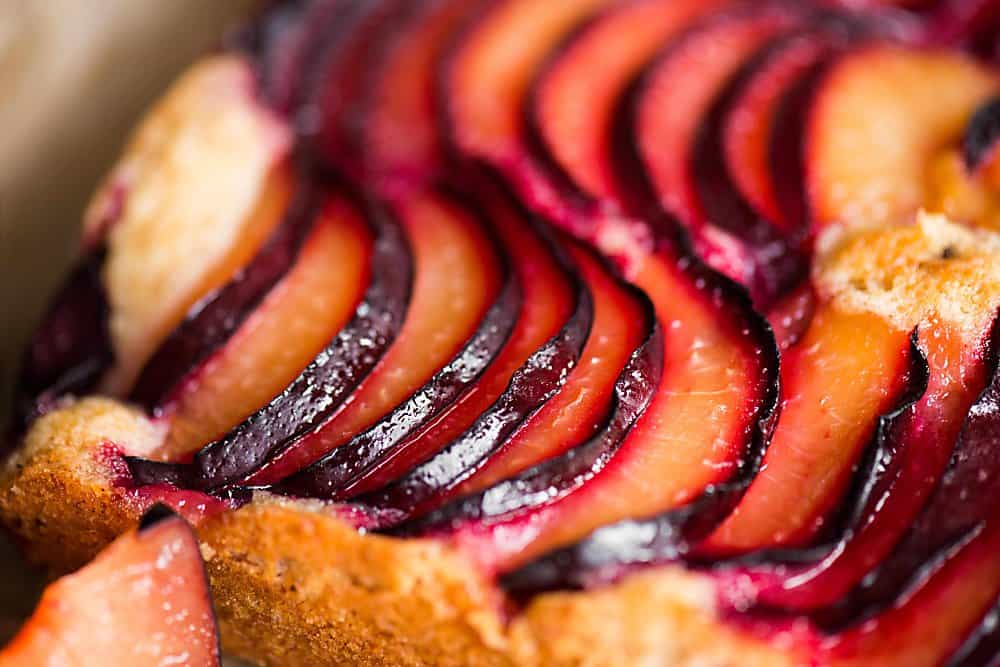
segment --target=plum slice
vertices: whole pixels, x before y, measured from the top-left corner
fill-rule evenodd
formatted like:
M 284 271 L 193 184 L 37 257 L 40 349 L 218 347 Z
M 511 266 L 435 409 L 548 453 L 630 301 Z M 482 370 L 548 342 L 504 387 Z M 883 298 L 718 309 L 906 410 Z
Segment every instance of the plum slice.
M 463 22 L 473 15 L 480 3 L 467 0 L 434 0 L 419 2 L 412 16 L 401 24 L 385 49 L 383 57 L 374 65 L 367 117 L 362 127 L 366 150 L 364 155 L 365 169 L 382 190 L 423 182 L 432 177 L 442 169 L 446 155 L 439 126 L 438 110 L 435 99 L 437 68 L 451 37 Z
M 571 187 L 578 187 L 595 199 L 613 199 L 616 185 L 608 166 L 611 162 L 606 154 L 611 144 L 612 117 L 621 97 L 640 70 L 662 47 L 699 17 L 724 4 L 723 0 L 666 2 L 662 0 L 632 0 L 611 6 L 596 16 L 574 35 L 551 59 L 536 81 L 530 103 L 531 123 L 557 168 L 569 172 L 561 181 L 572 175 Z M 627 41 L 619 38 L 623 35 L 628 35 Z
M 578 26 L 603 7 L 611 5 L 611 0 L 559 0 L 551 2 L 538 2 L 534 0 L 502 0 L 490 6 L 465 30 L 444 63 L 442 94 L 445 130 L 451 143 L 469 158 L 486 160 L 501 170 L 531 207 L 568 224 L 577 218 L 565 210 L 563 194 L 552 190 L 542 166 L 531 157 L 525 142 L 529 128 L 524 111 L 532 83 L 549 55 Z M 512 48 L 512 35 L 516 35 L 516 48 Z
M 142 406 L 154 416 L 162 416 L 170 411 L 170 404 L 182 382 L 198 371 L 199 367 L 225 344 L 239 327 L 257 308 L 278 281 L 286 275 L 297 259 L 303 243 L 312 228 L 317 216 L 317 195 L 310 186 L 300 187 L 289 207 L 285 206 L 288 196 L 283 185 L 271 187 L 271 193 L 263 198 L 275 200 L 258 207 L 268 215 L 274 215 L 283 208 L 288 208 L 284 218 L 256 254 L 222 286 L 209 292 L 192 306 L 183 320 L 159 346 L 141 370 L 128 399 Z
M 912 578 L 929 563 L 990 523 L 996 524 L 993 505 L 983 500 L 995 497 L 1000 487 L 1000 467 L 994 458 L 1000 435 L 1000 375 L 997 371 L 997 353 L 1000 342 L 1000 320 L 996 320 L 987 344 L 986 361 L 980 358 L 979 369 L 992 376 L 985 389 L 971 404 L 962 399 L 983 383 L 975 381 L 975 372 L 965 371 L 967 376 L 938 382 L 948 387 L 932 387 L 923 400 L 914 407 L 913 420 L 922 419 L 926 422 L 916 427 L 928 432 L 923 448 L 906 441 L 899 449 L 904 453 L 911 448 L 910 461 L 895 465 L 902 470 L 892 489 L 881 496 L 879 511 L 894 514 L 883 521 L 897 531 L 902 526 L 913 524 L 888 556 L 882 557 L 886 549 L 869 541 L 861 546 L 868 560 L 864 564 L 878 562 L 877 566 L 849 591 L 839 591 L 831 606 L 814 615 L 820 623 L 835 627 L 869 617 L 876 611 L 889 605 L 901 595 Z M 899 498 L 930 498 L 914 522 L 893 506 L 900 503 Z M 932 374 L 961 375 L 952 368 L 936 368 L 932 367 Z M 934 448 L 935 440 L 954 445 Z M 957 440 L 947 437 L 958 431 Z M 1000 589 L 1000 580 L 993 587 Z
M 333 474 L 346 478 L 383 456 L 449 404 L 481 375 L 503 346 L 518 316 L 519 286 L 503 266 L 504 251 L 493 243 L 489 226 L 476 212 L 445 192 L 430 190 L 413 194 L 393 205 L 414 247 L 415 281 L 407 318 L 395 342 L 375 368 L 333 417 L 285 446 L 244 482 L 254 486 L 273 484 L 321 459 L 332 462 Z
M 433 502 L 424 502 L 421 511 L 444 505 L 425 518 L 402 527 L 402 532 L 435 532 L 438 525 L 480 518 L 486 513 L 512 510 L 515 504 L 521 507 L 537 506 L 541 497 L 549 502 L 570 491 L 595 473 L 608 461 L 655 391 L 662 364 L 662 339 L 649 303 L 640 293 L 617 283 L 591 254 L 571 244 L 570 250 L 595 300 L 595 320 L 578 366 L 570 373 L 565 385 L 487 460 L 477 460 L 463 473 L 464 481 L 443 486 Z M 603 429 L 595 434 L 613 396 L 614 405 Z M 449 499 L 484 489 L 481 493 L 447 504 Z
M 802 14 L 779 7 L 723 15 L 679 39 L 645 74 L 636 95 L 632 138 L 661 206 L 679 219 L 690 233 L 696 250 L 711 266 L 748 287 L 756 302 L 766 305 L 803 276 L 804 263 L 767 221 L 760 220 L 738 195 L 727 199 L 740 204 L 739 211 L 709 209 L 711 205 L 725 203 L 710 186 L 720 178 L 727 178 L 728 192 L 735 193 L 725 173 L 720 130 L 730 98 L 764 55 L 771 40 L 802 24 Z
M 395 30 L 398 21 L 411 4 L 402 0 L 372 0 L 368 2 L 354 3 L 347 26 L 339 30 L 336 39 L 325 37 L 321 47 L 309 69 L 309 76 L 304 93 L 302 128 L 306 135 L 306 146 L 326 162 L 337 166 L 342 172 L 357 176 L 361 150 L 360 135 L 361 115 L 368 95 L 372 73 L 372 66 Z
M 191 464 L 171 464 L 132 458 L 126 460 L 136 483 L 143 484 L 169 483 L 183 487 L 210 490 L 246 477 L 300 436 L 325 422 L 377 364 L 400 330 L 408 304 L 412 278 L 412 255 L 404 233 L 396 219 L 374 201 L 358 205 L 375 235 L 370 263 L 371 281 L 352 319 L 302 372 L 275 398 L 225 435 L 199 451 Z
M 505 572 L 553 548 L 579 540 L 600 526 L 634 516 L 648 516 L 683 506 L 694 508 L 677 526 L 686 539 L 705 535 L 723 518 L 755 472 L 777 400 L 777 351 L 768 329 L 736 287 L 688 257 L 678 257 L 671 245 L 663 242 L 655 253 L 645 256 L 632 281 L 652 298 L 658 322 L 663 323 L 663 376 L 649 404 L 612 457 L 589 481 L 553 502 L 463 524 L 449 538 L 490 571 Z M 506 585 L 516 589 L 533 574 L 520 571 L 507 578 Z M 557 569 L 558 576 L 572 576 L 572 569 Z M 572 458 L 563 463 L 572 470 Z
M 99 246 L 81 258 L 53 300 L 27 347 L 22 360 L 15 395 L 12 426 L 15 431 L 22 431 L 35 419 L 52 409 L 60 397 L 72 393 L 82 394 L 94 389 L 104 373 L 115 360 L 108 326 L 109 306 L 100 273 L 106 251 Z
M 778 112 L 790 88 L 808 74 L 810 68 L 820 61 L 830 46 L 812 32 L 799 35 L 794 35 L 773 51 L 745 85 L 738 91 L 726 117 L 721 140 L 725 156 L 725 170 L 749 205 L 762 217 L 786 232 L 792 231 L 792 225 L 784 216 L 777 194 L 770 162 L 772 140 L 782 127 L 777 121 Z
M 350 319 L 368 283 L 368 260 L 371 248 L 371 235 L 357 209 L 342 198 L 330 197 L 317 208 L 317 219 L 304 242 L 297 261 L 274 286 L 228 341 L 206 360 L 200 369 L 181 382 L 170 402 L 169 430 L 166 441 L 156 452 L 158 458 L 175 461 L 220 437 L 264 405 L 292 381 Z
M 572 270 L 555 247 L 536 230 L 531 220 L 500 187 L 477 188 L 477 199 L 483 203 L 505 248 L 522 293 L 521 305 L 517 320 L 504 347 L 475 383 L 429 422 L 363 470 L 359 470 L 335 495 L 341 498 L 350 498 L 381 488 L 430 458 L 469 429 L 504 393 L 515 374 L 536 351 L 558 335 L 576 308 L 582 286 L 571 279 Z
M 958 143 L 971 113 L 983 102 L 995 93 L 1000 79 L 994 71 L 958 53 L 911 49 L 889 45 L 875 45 L 854 51 L 837 62 L 821 84 L 809 117 L 806 158 L 806 183 L 810 209 L 819 231 L 833 224 L 856 228 L 872 228 L 909 221 L 927 198 L 927 164 L 940 151 Z
M 809 612 L 829 616 L 831 612 L 825 608 L 838 602 L 888 553 L 920 511 L 946 465 L 963 418 L 983 381 L 984 365 L 979 347 L 963 345 L 959 334 L 939 325 L 928 329 L 918 337 L 928 372 L 924 389 L 910 407 L 883 424 L 870 456 L 857 470 L 853 493 L 844 502 L 847 523 L 829 546 L 799 552 L 771 554 L 762 559 L 771 563 L 748 571 L 738 570 L 723 577 L 724 581 L 751 578 L 757 603 L 765 608 Z M 749 588 L 740 583 L 740 598 L 745 597 Z
M 75 573 L 62 578 L 47 587 L 37 607 L 16 637 L 0 652 L 0 664 L 9 667 L 44 665 L 105 665 L 109 667 L 157 667 L 167 664 L 218 666 L 220 662 L 219 642 L 210 593 L 197 539 L 188 524 L 161 505 L 147 512 L 138 531 L 123 535 L 98 555 L 94 561 Z
M 730 517 L 697 549 L 699 553 L 718 557 L 783 545 L 798 545 L 810 542 L 824 524 L 850 480 L 852 468 L 873 436 L 880 416 L 894 408 L 907 386 L 911 347 L 908 334 L 875 315 L 864 313 L 848 313 L 829 306 L 820 309 L 803 339 L 784 356 L 781 367 L 782 410 L 764 458 L 764 470 L 755 479 Z

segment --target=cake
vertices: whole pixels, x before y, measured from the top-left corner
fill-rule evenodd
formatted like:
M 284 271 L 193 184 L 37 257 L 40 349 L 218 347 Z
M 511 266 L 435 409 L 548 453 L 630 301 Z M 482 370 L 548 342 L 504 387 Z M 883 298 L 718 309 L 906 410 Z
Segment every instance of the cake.
M 32 560 L 58 572 L 78 567 L 160 502 L 194 523 L 205 559 L 225 651 L 265 665 L 952 665 L 992 665 L 1000 658 L 1000 530 L 990 500 L 999 490 L 1000 209 L 998 36 L 989 0 L 893 3 L 706 2 L 702 0 L 301 0 L 272 3 L 224 49 L 193 66 L 149 113 L 85 213 L 82 257 L 30 342 L 22 365 L 9 456 L 0 484 L 0 515 Z

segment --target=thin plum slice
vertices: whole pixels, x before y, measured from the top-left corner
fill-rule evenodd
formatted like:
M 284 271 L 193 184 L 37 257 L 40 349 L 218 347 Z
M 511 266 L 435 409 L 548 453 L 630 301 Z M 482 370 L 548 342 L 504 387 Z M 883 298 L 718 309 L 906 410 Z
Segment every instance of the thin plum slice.
M 334 479 L 350 478 L 359 468 L 363 470 L 371 458 L 378 459 L 449 404 L 480 375 L 500 351 L 518 315 L 518 290 L 516 281 L 505 280 L 504 251 L 493 243 L 491 230 L 475 212 L 457 199 L 433 190 L 418 192 L 392 205 L 414 247 L 415 280 L 407 316 L 400 334 L 379 363 L 332 418 L 287 444 L 244 482 L 253 486 L 274 484 L 308 466 L 312 472 L 330 467 L 331 476 L 322 480 L 328 492 L 336 488 Z M 310 466 L 321 459 L 334 464 Z
M 852 494 L 843 501 L 847 522 L 827 547 L 773 554 L 762 559 L 765 564 L 745 570 L 738 568 L 721 576 L 724 599 L 731 592 L 743 601 L 752 589 L 755 602 L 763 608 L 831 615 L 826 607 L 836 604 L 886 556 L 921 510 L 946 465 L 963 418 L 982 383 L 983 365 L 979 348 L 963 346 L 959 335 L 940 326 L 932 326 L 918 337 L 926 362 L 928 376 L 920 398 L 881 427 L 872 451 L 855 475 Z
M 53 300 L 25 351 L 21 364 L 15 394 L 12 426 L 15 431 L 22 431 L 35 419 L 54 408 L 59 398 L 67 394 L 82 394 L 94 389 L 102 376 L 114 361 L 110 332 L 108 328 L 109 306 L 100 275 L 105 251 L 100 248 L 89 252 L 80 259 Z
M 763 461 L 763 468 L 733 512 L 698 549 L 699 555 L 725 556 L 784 545 L 808 544 L 824 525 L 850 480 L 852 469 L 876 431 L 879 416 L 894 409 L 907 386 L 911 347 L 908 333 L 872 314 L 843 312 L 835 307 L 821 307 L 802 340 L 784 355 L 781 366 L 782 410 Z
M 633 517 L 646 517 L 685 506 L 692 510 L 677 527 L 685 540 L 703 537 L 726 515 L 756 470 L 777 401 L 777 351 L 768 329 L 736 287 L 688 257 L 677 257 L 671 245 L 664 244 L 643 259 L 632 281 L 652 298 L 658 322 L 663 324 L 663 376 L 647 408 L 601 471 L 567 495 L 534 509 L 463 524 L 449 539 L 489 571 L 506 572 L 554 548 L 576 542 L 600 526 Z M 517 588 L 534 574 L 521 571 L 506 579 L 506 585 Z M 573 571 L 557 569 L 550 574 L 573 577 Z
M 903 442 L 898 450 L 913 449 L 909 462 L 895 465 L 902 470 L 893 488 L 878 499 L 885 504 L 878 511 L 894 514 L 882 520 L 884 532 L 886 523 L 898 531 L 900 526 L 911 526 L 889 555 L 884 547 L 869 540 L 857 547 L 867 556 L 862 560 L 864 575 L 855 579 L 858 584 L 848 591 L 837 590 L 829 607 L 814 613 L 814 617 L 825 626 L 837 627 L 868 618 L 893 603 L 927 564 L 989 523 L 996 523 L 994 508 L 987 499 L 996 497 L 1000 489 L 1000 468 L 995 455 L 1000 436 L 1000 374 L 997 370 L 997 355 L 1000 342 L 1000 320 L 996 320 L 985 350 L 979 349 L 978 369 L 991 377 L 982 393 L 970 403 L 964 399 L 972 388 L 983 385 L 972 377 L 943 382 L 947 387 L 931 387 L 924 399 L 914 407 L 913 421 L 923 418 L 926 423 L 916 425 L 928 443 Z M 915 521 L 898 510 L 899 497 L 927 499 Z M 932 374 L 964 375 L 952 368 L 935 368 L 932 361 Z M 936 453 L 931 445 L 940 440 L 955 446 L 938 447 Z M 934 408 L 935 399 L 944 406 Z M 949 397 L 949 390 L 959 396 Z M 919 474 L 910 470 L 919 467 Z
M 349 21 L 349 27 L 340 32 L 337 39 L 326 39 L 311 68 L 303 105 L 303 129 L 307 135 L 307 146 L 329 164 L 335 165 L 344 173 L 358 175 L 362 149 L 360 127 L 363 120 L 361 116 L 369 91 L 372 73 L 372 66 L 394 32 L 398 21 L 411 4 L 402 0 L 372 0 L 357 4 Z
M 485 206 L 512 264 L 522 295 L 517 321 L 503 349 L 477 381 L 444 410 L 402 443 L 352 479 L 337 495 L 343 498 L 349 498 L 376 490 L 401 477 L 466 432 L 476 421 L 505 391 L 517 370 L 541 347 L 558 334 L 576 307 L 578 292 L 569 278 L 569 269 L 555 248 L 540 235 L 528 217 L 500 188 L 482 187 L 477 190 L 477 199 Z
M 612 0 L 554 0 L 550 2 L 531 0 L 502 0 L 490 6 L 463 33 L 444 63 L 443 103 L 445 130 L 450 141 L 466 157 L 488 161 L 501 170 L 531 207 L 565 222 L 574 218 L 565 209 L 562 194 L 553 190 L 540 165 L 531 156 L 526 146 L 528 126 L 525 110 L 532 84 L 546 59 L 573 30 L 601 8 L 612 4 Z
M 927 199 L 927 165 L 940 151 L 958 143 L 968 120 L 977 107 L 996 92 L 1000 79 L 995 71 L 955 52 L 910 49 L 891 45 L 874 45 L 855 51 L 839 60 L 825 77 L 814 100 L 807 131 L 806 182 L 809 204 L 818 232 L 834 224 L 851 228 L 876 228 L 910 221 Z
M 336 37 L 337 31 L 346 29 L 352 3 L 345 0 L 294 0 L 275 4 L 265 12 L 245 31 L 237 37 L 236 46 L 241 47 L 252 55 L 257 73 L 259 94 L 270 107 L 285 115 L 291 115 L 303 102 L 304 79 L 310 62 L 323 40 Z
M 578 276 L 572 260 L 565 259 L 563 268 L 575 291 L 574 308 L 559 331 L 531 354 L 511 377 L 508 385 L 492 404 L 482 412 L 468 428 L 427 459 L 419 462 L 402 476 L 383 487 L 353 499 L 367 517 L 366 527 L 383 529 L 390 528 L 429 511 L 444 502 L 518 432 L 524 428 L 564 387 L 571 372 L 577 365 L 592 327 L 594 312 L 593 298 L 587 286 Z
M 618 283 L 592 254 L 571 243 L 567 244 L 594 299 L 595 320 L 578 365 L 572 370 L 563 387 L 487 460 L 477 461 L 463 482 L 444 486 L 432 503 L 424 503 L 421 511 L 441 507 L 422 519 L 401 528 L 402 532 L 439 532 L 439 525 L 480 518 L 485 514 L 511 510 L 516 503 L 523 507 L 536 505 L 540 497 L 550 500 L 580 484 L 608 461 L 655 391 L 662 364 L 662 340 L 649 302 L 637 291 Z M 604 418 L 613 399 L 611 414 Z M 606 425 L 598 433 L 602 420 Z M 479 491 L 470 497 L 460 497 Z
M 200 367 L 226 344 L 234 333 L 255 310 L 296 262 L 304 241 L 309 234 L 317 217 L 317 195 L 309 186 L 300 187 L 289 204 L 287 176 L 282 170 L 264 197 L 258 208 L 260 215 L 284 218 L 252 258 L 223 285 L 205 295 L 191 307 L 184 319 L 159 346 L 143 367 L 130 392 L 129 400 L 142 406 L 154 416 L 162 416 L 171 411 L 171 404 L 181 385 L 199 371 Z
M 148 512 L 139 530 L 120 537 L 85 567 L 48 585 L 35 611 L 12 641 L 0 653 L 0 665 L 7 667 L 31 667 L 39 665 L 103 665 L 109 667 L 160 667 L 167 664 L 218 666 L 221 661 L 216 623 L 209 588 L 197 540 L 190 526 L 161 505 Z
M 382 57 L 374 66 L 366 118 L 363 122 L 362 129 L 366 149 L 363 156 L 366 172 L 381 190 L 391 190 L 425 182 L 439 173 L 445 163 L 445 151 L 439 126 L 439 113 L 436 103 L 437 70 L 451 37 L 478 7 L 480 3 L 467 0 L 431 0 L 420 2 L 413 14 L 400 26 L 385 49 Z
M 948 665 L 990 664 L 997 656 L 989 651 L 993 629 L 988 625 L 1000 588 L 1000 560 L 995 557 L 1000 544 L 1000 527 L 989 499 L 996 496 L 999 477 L 995 455 L 1000 424 L 1000 385 L 995 367 L 991 381 L 968 414 L 949 466 L 926 509 L 888 559 L 884 560 L 863 585 L 844 598 L 832 619 L 838 625 L 848 618 L 852 625 L 832 637 L 826 644 L 823 664 L 846 665 L 881 664 L 891 667 L 937 665 L 949 660 Z M 994 365 L 998 330 L 995 326 L 991 346 Z M 963 651 L 968 651 L 969 661 L 961 661 Z M 987 658 L 985 663 L 974 662 L 973 657 Z M 919 642 L 905 641 L 915 636 L 922 638 Z M 972 643 L 963 645 L 962 636 Z
M 812 33 L 793 36 L 771 54 L 738 93 L 726 117 L 722 140 L 725 157 L 725 168 L 742 195 L 760 216 L 787 232 L 791 230 L 790 223 L 784 218 L 775 188 L 770 162 L 770 150 L 772 139 L 780 128 L 776 120 L 778 110 L 790 87 L 806 75 L 810 68 L 821 60 L 828 48 L 827 44 Z
M 402 325 L 409 300 L 412 277 L 412 254 L 404 233 L 396 219 L 376 202 L 355 203 L 373 230 L 375 239 L 370 260 L 370 283 L 351 320 L 280 394 L 221 438 L 200 449 L 191 464 L 170 464 L 132 458 L 126 460 L 136 483 L 170 483 L 180 487 L 211 490 L 245 478 L 299 437 L 327 421 L 376 365 L 395 339 Z
M 164 444 L 156 453 L 159 459 L 177 461 L 206 443 L 214 441 L 262 407 L 292 381 L 352 317 L 368 283 L 368 263 L 372 239 L 363 219 L 349 202 L 335 197 L 328 199 L 317 212 L 318 219 L 304 242 L 297 261 L 270 291 L 227 342 L 205 361 L 201 369 L 180 384 L 171 400 L 168 435 Z
M 655 319 L 648 298 L 641 292 L 616 278 L 610 269 L 589 250 L 567 239 L 563 244 L 579 268 L 594 300 L 594 320 L 579 363 L 566 380 L 565 386 L 474 475 L 455 492 L 461 495 L 486 488 L 553 456 L 559 455 L 592 436 L 600 429 L 616 392 L 618 379 L 638 348 L 654 335 Z M 652 390 L 655 386 L 655 379 L 643 388 L 635 381 L 635 391 Z M 658 346 L 648 345 L 655 350 Z
M 714 211 L 705 206 L 716 200 L 714 194 L 701 191 L 710 175 L 723 174 L 721 139 L 717 130 L 705 135 L 704 118 L 713 119 L 712 108 L 718 108 L 716 126 L 724 120 L 727 92 L 739 83 L 742 73 L 753 68 L 770 41 L 802 24 L 802 13 L 786 9 L 769 7 L 758 11 L 745 11 L 724 15 L 684 35 L 647 71 L 636 94 L 632 140 L 661 206 L 679 220 L 690 233 L 696 250 L 709 265 L 750 288 L 755 301 L 766 305 L 801 278 L 804 264 L 778 235 L 765 233 L 774 228 L 752 215 L 750 222 L 731 217 L 731 212 Z M 698 159 L 699 138 L 713 136 L 718 148 L 714 160 Z M 754 242 L 753 233 L 763 237 Z M 737 235 L 731 226 L 739 227 Z
M 536 81 L 530 104 L 530 121 L 558 169 L 566 171 L 574 186 L 596 199 L 614 199 L 616 184 L 609 170 L 612 120 L 620 99 L 640 70 L 653 56 L 694 21 L 725 3 L 725 0 L 698 1 L 631 0 L 610 6 L 592 19 L 555 53 Z

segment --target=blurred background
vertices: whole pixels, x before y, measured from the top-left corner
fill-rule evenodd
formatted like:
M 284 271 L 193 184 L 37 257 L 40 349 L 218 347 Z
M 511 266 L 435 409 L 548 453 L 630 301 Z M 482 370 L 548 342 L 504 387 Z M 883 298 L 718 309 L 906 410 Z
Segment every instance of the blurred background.
M 75 254 L 81 213 L 103 173 L 110 168 L 138 117 L 184 67 L 213 46 L 257 3 L 252 0 L 0 0 L 0 418 L 5 423 L 11 383 L 20 349 Z M 0 537 L 0 616 L 0 633 L 12 632 L 17 618 L 33 609 L 38 588 L 37 578 L 22 568 L 10 546 Z

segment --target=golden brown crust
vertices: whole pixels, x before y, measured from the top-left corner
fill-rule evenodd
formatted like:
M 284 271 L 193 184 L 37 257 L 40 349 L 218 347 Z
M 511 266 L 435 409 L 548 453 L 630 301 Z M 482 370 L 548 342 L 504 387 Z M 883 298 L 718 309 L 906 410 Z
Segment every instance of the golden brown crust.
M 198 529 L 219 615 L 224 647 L 228 652 L 264 664 L 284 667 L 327 665 L 620 665 L 624 664 L 748 666 L 794 664 L 791 656 L 743 635 L 716 619 L 710 582 L 674 567 L 648 571 L 601 591 L 542 595 L 506 624 L 498 590 L 478 574 L 469 562 L 440 542 L 361 535 L 318 503 L 282 500 L 260 493 L 249 506 L 201 521 Z M 78 567 L 136 522 L 143 506 L 112 485 L 113 468 L 102 451 L 110 443 L 129 443 L 129 453 L 148 451 L 159 437 L 155 426 L 135 411 L 105 399 L 83 399 L 39 420 L 0 478 L 0 519 L 23 543 L 30 558 L 58 573 Z

